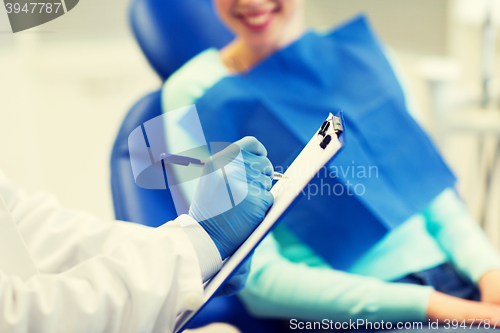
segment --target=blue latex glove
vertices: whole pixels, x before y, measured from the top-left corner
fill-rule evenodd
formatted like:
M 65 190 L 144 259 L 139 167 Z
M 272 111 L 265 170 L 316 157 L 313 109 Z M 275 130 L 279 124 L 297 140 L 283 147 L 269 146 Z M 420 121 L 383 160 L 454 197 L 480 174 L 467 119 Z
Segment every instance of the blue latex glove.
M 247 279 L 250 272 L 251 265 L 251 261 L 253 256 L 253 252 L 249 258 L 242 263 L 231 276 L 228 281 L 225 282 L 220 290 L 217 292 L 216 297 L 225 296 L 230 296 L 242 290 L 245 285 Z
M 261 222 L 272 203 L 274 198 L 269 191 L 271 187 L 273 170 L 272 164 L 266 156 L 267 152 L 265 148 L 259 141 L 252 137 L 245 137 L 216 154 L 212 157 L 211 162 L 205 165 L 204 175 L 200 179 L 195 195 L 189 210 L 189 215 L 199 223 L 211 237 L 218 249 L 223 259 L 231 255 Z

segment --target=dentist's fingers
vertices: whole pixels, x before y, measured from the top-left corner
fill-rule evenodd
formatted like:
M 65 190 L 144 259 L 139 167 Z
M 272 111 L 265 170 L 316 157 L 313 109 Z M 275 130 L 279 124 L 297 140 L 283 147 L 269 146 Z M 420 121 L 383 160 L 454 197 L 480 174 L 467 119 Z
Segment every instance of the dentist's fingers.
M 250 153 L 242 149 L 242 154 L 246 167 L 247 172 L 251 174 L 256 174 L 260 173 L 265 175 L 272 176 L 274 172 L 274 168 L 271 162 L 267 157 L 263 156 L 257 156 Z
M 241 149 L 251 153 L 258 156 L 267 156 L 267 151 L 263 144 L 258 141 L 255 137 L 247 136 L 236 142 L 235 142 Z

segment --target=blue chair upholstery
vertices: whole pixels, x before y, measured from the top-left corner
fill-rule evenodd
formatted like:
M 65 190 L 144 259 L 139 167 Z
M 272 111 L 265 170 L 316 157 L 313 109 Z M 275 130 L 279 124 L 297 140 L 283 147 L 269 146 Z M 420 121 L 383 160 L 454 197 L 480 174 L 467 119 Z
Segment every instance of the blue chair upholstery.
M 128 137 L 133 130 L 145 122 L 157 116 L 161 115 L 161 91 L 156 91 L 144 97 L 134 105 L 125 118 L 120 129 L 112 150 L 111 161 L 111 182 L 113 201 L 116 220 L 132 221 L 154 227 L 156 227 L 177 217 L 170 191 L 166 190 L 151 190 L 138 187 L 135 183 L 130 162 L 128 146 Z
M 221 48 L 230 42 L 233 37 L 232 33 L 224 27 L 215 14 L 210 0 L 133 0 L 131 4 L 129 14 L 132 30 L 141 48 L 151 65 L 160 76 L 164 80 L 191 58 L 200 52 L 210 47 Z
M 130 9 L 130 19 L 133 32 L 140 46 L 151 65 L 162 79 L 166 79 L 176 70 L 196 54 L 209 47 L 222 47 L 232 39 L 232 35 L 217 19 L 212 9 L 210 0 L 133 0 Z M 162 114 L 161 101 L 161 90 L 149 94 L 137 102 L 126 115 L 113 146 L 111 157 L 111 185 L 115 215 L 118 220 L 130 221 L 156 227 L 176 217 L 176 210 L 169 190 L 151 190 L 138 187 L 135 183 L 131 167 L 128 146 L 128 137 L 134 129 L 149 120 Z M 243 332 L 282 332 L 282 323 L 274 320 L 259 320 L 252 317 L 247 313 L 236 296 L 212 299 L 195 318 L 189 328 L 196 328 L 215 322 L 225 322 L 237 327 Z

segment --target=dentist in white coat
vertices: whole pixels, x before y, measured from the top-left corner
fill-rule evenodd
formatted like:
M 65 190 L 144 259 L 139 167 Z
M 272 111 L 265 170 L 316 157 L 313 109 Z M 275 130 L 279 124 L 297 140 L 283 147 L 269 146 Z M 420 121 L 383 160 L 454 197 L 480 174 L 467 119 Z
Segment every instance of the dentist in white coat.
M 244 168 L 233 167 L 225 168 L 227 179 L 234 179 L 231 188 L 233 196 L 248 190 L 246 198 L 231 211 L 212 217 L 218 203 L 211 194 L 220 184 L 201 178 L 190 212 L 156 229 L 125 222 L 100 220 L 86 213 L 64 209 L 53 196 L 44 192 L 29 196 L 0 172 L 0 332 L 93 332 L 172 332 L 176 316 L 185 309 L 195 309 L 201 305 L 203 293 L 203 283 L 220 269 L 223 259 L 236 249 L 262 220 L 273 200 L 270 192 L 272 168 L 265 149 L 255 138 L 245 138 L 237 142 L 244 158 Z M 223 150 L 213 158 L 225 158 Z

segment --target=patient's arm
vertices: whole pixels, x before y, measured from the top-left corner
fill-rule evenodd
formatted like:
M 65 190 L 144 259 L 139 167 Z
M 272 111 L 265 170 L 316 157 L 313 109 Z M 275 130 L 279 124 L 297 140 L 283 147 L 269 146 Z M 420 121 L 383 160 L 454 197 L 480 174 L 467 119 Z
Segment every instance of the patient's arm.
M 439 320 L 439 323 L 446 324 L 446 320 L 451 321 L 455 319 L 460 323 L 464 321 L 470 325 L 474 322 L 484 324 L 485 320 L 489 320 L 492 328 L 497 323 L 500 316 L 500 305 L 465 300 L 438 292 L 433 292 L 429 300 L 428 316 L 432 321 Z
M 496 304 L 500 306 L 500 269 L 495 269 L 497 270 L 492 270 L 483 275 L 478 284 L 481 291 L 481 299 L 483 302 L 487 302 Z
M 500 269 L 500 255 L 494 248 L 479 225 L 474 220 L 469 213 L 465 205 L 452 189 L 447 189 L 436 198 L 423 212 L 427 220 L 427 224 L 429 231 L 436 239 L 440 245 L 448 255 L 457 269 L 463 274 L 469 277 L 474 283 L 478 283 L 483 276 L 491 270 Z
M 310 267 L 304 264 L 290 262 L 279 253 L 279 245 L 271 233 L 256 250 L 246 287 L 239 295 L 250 312 L 257 316 L 276 318 L 294 318 L 306 320 L 317 320 L 328 319 L 336 321 L 346 321 L 360 319 L 372 321 L 423 321 L 427 319 L 438 320 L 443 324 L 445 319 L 470 322 L 469 319 L 488 319 L 492 320 L 500 318 L 500 306 L 479 302 L 467 301 L 438 292 L 429 287 L 408 284 L 388 283 L 375 278 L 361 276 L 337 271 L 327 267 Z
M 425 320 L 429 298 L 433 288 L 406 284 L 387 283 L 375 278 L 360 276 L 337 271 L 327 267 L 310 267 L 304 264 L 294 263 L 289 261 L 279 253 L 279 245 L 272 235 L 269 235 L 256 250 L 253 260 L 250 274 L 245 288 L 240 295 L 249 311 L 258 316 L 280 318 L 294 318 L 310 320 L 317 320 L 328 319 L 339 321 L 362 318 L 374 321 L 384 320 L 388 321 Z

